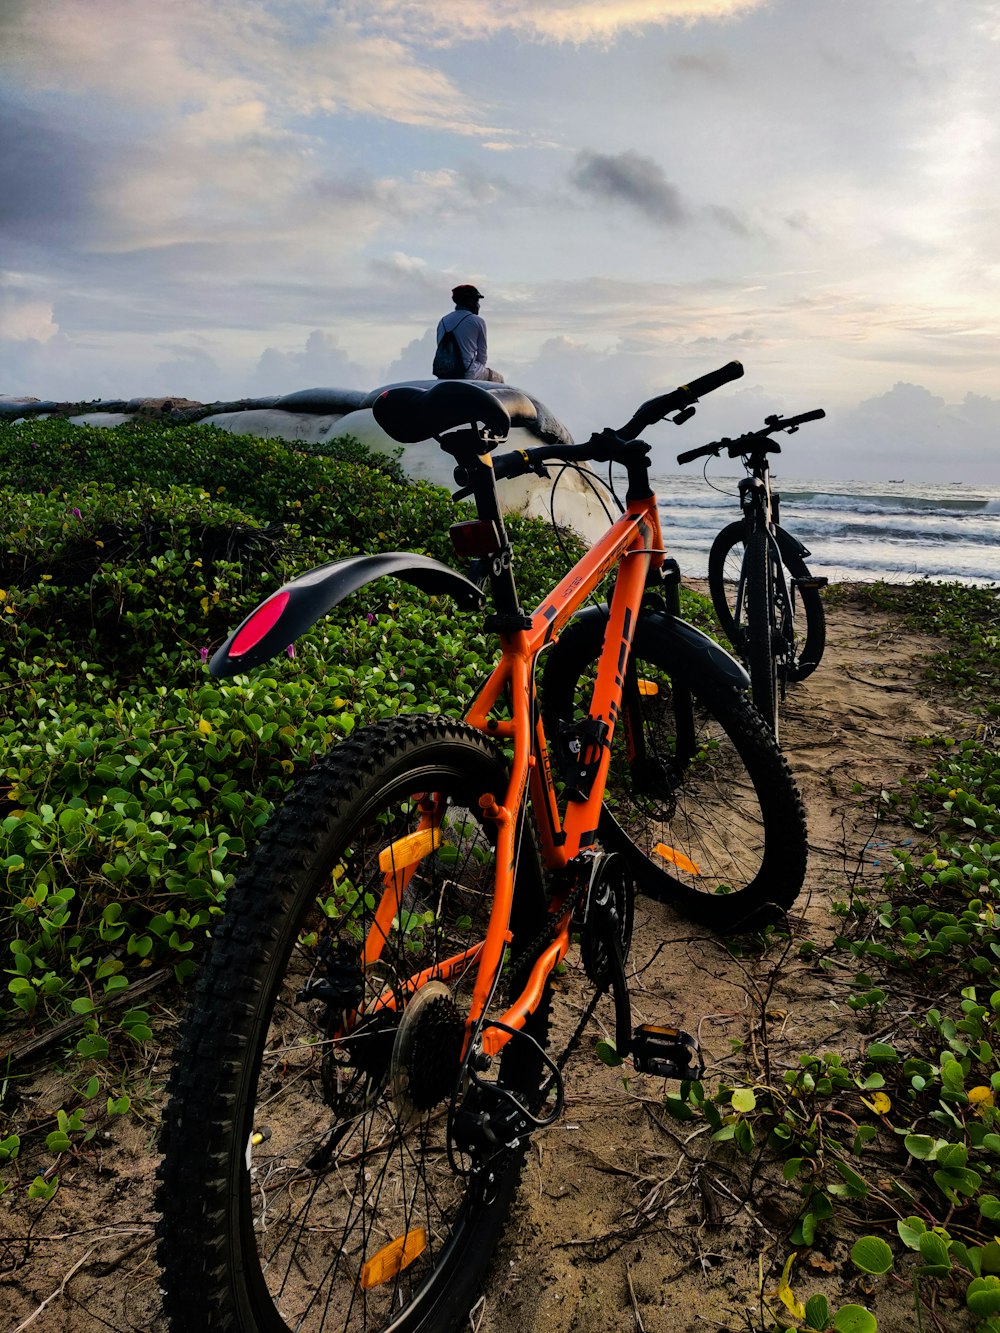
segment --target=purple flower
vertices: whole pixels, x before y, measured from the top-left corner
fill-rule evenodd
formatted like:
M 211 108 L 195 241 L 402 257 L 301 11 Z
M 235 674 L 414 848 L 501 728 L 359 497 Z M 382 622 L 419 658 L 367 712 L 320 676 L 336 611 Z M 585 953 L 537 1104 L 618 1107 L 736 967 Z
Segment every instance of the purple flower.
M 370 626 L 374 624 L 376 618 L 374 613 L 368 612 L 366 617 L 367 623 Z
M 206 647 L 202 647 L 200 650 L 200 658 L 203 663 L 207 662 L 209 655 L 209 649 Z
M 82 520 L 83 515 L 79 509 L 80 508 L 72 507 L 71 512 L 78 520 Z
M 287 656 L 291 659 L 295 659 L 295 649 L 294 644 L 289 644 L 286 649 Z

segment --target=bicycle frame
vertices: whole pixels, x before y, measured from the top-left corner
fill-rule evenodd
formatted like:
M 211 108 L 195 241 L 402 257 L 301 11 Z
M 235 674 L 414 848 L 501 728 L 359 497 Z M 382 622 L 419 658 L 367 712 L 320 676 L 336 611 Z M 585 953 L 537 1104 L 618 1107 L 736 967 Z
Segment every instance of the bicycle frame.
M 789 589 L 776 532 L 778 521 L 778 497 L 771 491 L 769 467 L 766 456 L 751 459 L 752 473 L 739 481 L 741 508 L 747 528 L 747 536 L 759 526 L 766 534 L 782 643 L 791 650 L 791 629 L 794 616 L 794 588 Z M 741 568 L 736 597 L 736 618 L 738 623 L 742 612 L 746 582 L 745 564 Z
M 494 907 L 480 962 L 468 1024 L 471 1033 L 489 1000 L 506 943 L 512 900 L 519 815 L 527 787 L 538 819 L 544 863 L 551 871 L 560 869 L 596 840 L 614 729 L 620 715 L 625 666 L 649 572 L 662 564 L 661 536 L 655 498 L 632 504 L 533 613 L 531 628 L 501 636 L 501 659 L 466 716 L 469 724 L 493 736 L 512 739 L 514 748 L 509 785 L 498 811 L 497 876 Z M 610 604 L 608 623 L 588 716 L 607 727 L 606 734 L 593 747 L 600 753 L 582 758 L 597 763 L 592 785 L 584 800 L 568 800 L 562 819 L 553 778 L 549 747 L 540 713 L 534 708 L 533 669 L 538 655 L 617 564 L 619 570 Z M 539 1003 L 546 978 L 569 949 L 568 913 L 557 937 L 537 961 L 522 995 L 499 1020 L 509 1027 L 520 1028 Z M 506 689 L 510 692 L 512 717 L 502 721 L 489 716 Z M 495 1028 L 485 1035 L 484 1050 L 493 1055 L 510 1036 Z
M 482 797 L 482 817 L 496 828 L 494 901 L 483 942 L 411 979 L 413 990 L 431 979 L 446 979 L 474 965 L 476 974 L 466 1026 L 466 1048 L 477 1032 L 495 988 L 507 945 L 525 797 L 529 798 L 536 813 L 544 863 L 550 871 L 559 871 L 596 840 L 614 730 L 620 716 L 626 666 L 641 602 L 652 572 L 662 566 L 664 556 L 655 496 L 629 500 L 625 512 L 520 626 L 500 629 L 500 659 L 465 716 L 467 723 L 494 738 L 512 742 L 513 752 L 508 785 L 499 802 Z M 617 566 L 618 572 L 610 603 L 608 623 L 589 710 L 598 737 L 583 760 L 594 768 L 587 796 L 566 800 L 563 815 L 553 776 L 549 745 L 534 695 L 534 667 L 539 654 L 553 641 L 579 607 Z M 547 978 L 569 949 L 571 912 L 567 910 L 552 943 L 538 957 L 522 992 L 492 1026 L 488 1020 L 481 1035 L 484 1054 L 495 1056 L 540 1004 Z M 363 952 L 366 963 L 376 959 L 407 882 L 422 856 L 427 854 L 440 813 L 431 804 L 425 809 L 415 839 L 428 838 L 428 844 L 408 861 L 393 848 L 383 869 L 385 889 Z M 498 509 L 492 469 L 484 468 L 476 496 L 481 518 L 497 523 L 502 542 L 507 543 Z M 508 568 L 496 591 L 498 603 L 516 601 Z M 504 695 L 508 697 L 510 717 L 498 718 L 491 715 Z

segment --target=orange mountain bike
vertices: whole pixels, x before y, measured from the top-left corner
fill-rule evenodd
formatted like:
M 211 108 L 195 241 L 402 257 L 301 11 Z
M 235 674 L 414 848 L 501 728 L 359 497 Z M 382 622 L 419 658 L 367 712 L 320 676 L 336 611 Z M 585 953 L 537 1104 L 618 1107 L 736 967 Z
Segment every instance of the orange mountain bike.
M 496 455 L 510 427 L 535 413 L 523 395 L 462 381 L 388 390 L 373 410 L 382 427 L 403 443 L 435 437 L 454 456 L 460 493 L 473 496 L 478 517 L 452 529 L 458 551 L 475 558 L 493 601 L 486 625 L 499 635 L 500 659 L 461 723 L 432 716 L 403 716 L 359 731 L 320 761 L 272 819 L 233 890 L 202 971 L 169 1089 L 158 1197 L 165 1305 L 173 1328 L 194 1331 L 387 1330 L 445 1333 L 467 1317 L 508 1213 L 531 1133 L 555 1120 L 562 1103 L 562 1066 L 602 994 L 612 993 L 617 1048 L 640 1071 L 671 1078 L 697 1078 L 702 1068 L 694 1039 L 672 1026 L 632 1025 L 626 976 L 635 885 L 720 931 L 791 905 L 803 881 L 806 852 L 804 813 L 786 763 L 746 696 L 747 674 L 726 652 L 679 618 L 677 568 L 665 555 L 641 430 L 672 412 L 686 418 L 700 396 L 743 373 L 735 363 L 644 405 L 623 430 Z M 532 613 L 521 608 L 496 482 L 556 463 L 588 460 L 620 463 L 629 479 L 622 515 Z M 336 562 L 294 580 L 257 607 L 212 660 L 217 675 L 244 671 L 274 655 L 351 591 L 388 572 L 475 610 L 487 604 L 480 585 L 433 559 L 398 553 Z M 577 938 L 593 994 L 565 1051 L 547 1049 L 551 975 Z

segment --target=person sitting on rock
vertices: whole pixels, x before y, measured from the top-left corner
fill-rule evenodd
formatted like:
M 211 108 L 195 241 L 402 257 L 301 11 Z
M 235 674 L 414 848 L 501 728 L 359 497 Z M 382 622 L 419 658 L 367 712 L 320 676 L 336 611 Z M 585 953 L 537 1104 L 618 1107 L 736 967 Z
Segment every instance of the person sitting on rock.
M 504 383 L 503 376 L 487 366 L 487 342 L 485 320 L 479 315 L 480 301 L 485 299 L 476 287 L 470 284 L 461 284 L 453 289 L 451 295 L 456 307 L 439 321 L 436 332 L 437 346 L 433 369 L 434 376 L 441 379 L 470 379 Z M 450 333 L 454 338 L 445 338 Z

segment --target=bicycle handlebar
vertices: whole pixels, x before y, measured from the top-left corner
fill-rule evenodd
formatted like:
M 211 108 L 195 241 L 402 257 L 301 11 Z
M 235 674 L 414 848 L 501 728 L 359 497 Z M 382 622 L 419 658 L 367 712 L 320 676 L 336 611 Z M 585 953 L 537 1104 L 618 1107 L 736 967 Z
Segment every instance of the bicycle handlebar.
M 668 393 L 649 400 L 640 407 L 627 424 L 615 433 L 623 439 L 635 438 L 647 427 L 664 418 L 672 411 L 689 408 L 702 397 L 725 384 L 743 376 L 744 368 L 740 362 L 733 361 L 712 372 L 706 374 Z
M 718 456 L 724 448 L 731 458 L 754 452 L 755 448 L 767 444 L 770 433 L 776 431 L 794 432 L 801 424 L 825 418 L 825 409 L 815 409 L 788 419 L 774 415 L 765 419 L 765 426 L 756 431 L 743 434 L 734 440 L 727 437 L 677 455 L 677 463 L 682 465 L 704 456 Z M 779 446 L 773 445 L 773 452 L 779 451 Z
M 800 425 L 810 421 L 822 419 L 826 416 L 824 409 L 815 409 L 791 418 L 784 419 L 776 428 L 788 431 L 794 431 Z M 778 420 L 777 418 L 768 418 L 767 421 Z

